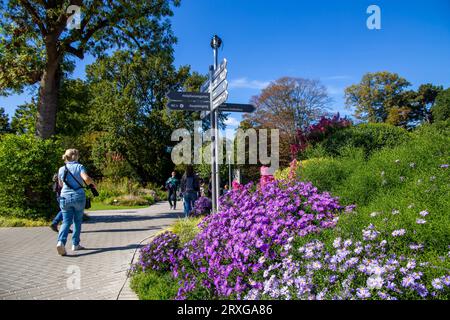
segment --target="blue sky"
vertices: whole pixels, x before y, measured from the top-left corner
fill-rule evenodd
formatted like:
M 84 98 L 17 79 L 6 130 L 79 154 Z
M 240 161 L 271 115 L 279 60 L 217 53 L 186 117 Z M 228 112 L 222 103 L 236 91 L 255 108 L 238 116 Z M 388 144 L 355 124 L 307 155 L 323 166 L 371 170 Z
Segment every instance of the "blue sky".
M 175 9 L 175 14 L 172 20 L 174 33 L 179 38 L 175 50 L 176 66 L 190 64 L 195 71 L 206 73 L 212 61 L 212 52 L 208 44 L 213 34 L 223 37 L 224 45 L 219 57 L 228 59 L 229 102 L 246 103 L 272 80 L 285 76 L 319 79 L 326 85 L 333 100 L 332 109 L 348 115 L 351 111 L 344 109 L 343 93 L 345 87 L 359 81 L 365 72 L 386 71 L 396 72 L 411 82 L 414 87 L 429 82 L 450 88 L 450 0 L 370 0 L 313 1 L 295 0 L 274 1 L 270 0 L 182 0 L 181 7 Z M 376 3 L 381 9 L 381 30 L 370 30 L 366 27 L 367 7 Z M 4 106 L 9 114 L 13 114 L 15 106 L 30 98 L 26 94 L 20 96 L 0 97 L 0 106 Z M 78 63 L 74 76 L 83 78 L 85 65 L 92 62 L 92 57 Z M 240 114 L 233 114 L 233 118 L 239 120 Z M 230 126 L 237 121 L 230 120 Z

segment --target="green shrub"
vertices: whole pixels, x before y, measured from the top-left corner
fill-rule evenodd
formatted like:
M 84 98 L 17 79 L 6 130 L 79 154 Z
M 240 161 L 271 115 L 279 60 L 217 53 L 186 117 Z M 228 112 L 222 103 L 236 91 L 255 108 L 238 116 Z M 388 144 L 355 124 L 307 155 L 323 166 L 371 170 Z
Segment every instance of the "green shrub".
M 299 168 L 298 175 L 301 179 L 313 182 L 320 189 L 329 191 L 340 196 L 344 203 L 356 203 L 360 205 L 367 205 L 373 198 L 390 191 L 394 191 L 398 188 L 403 188 L 407 182 L 425 178 L 420 176 L 427 172 L 431 172 L 443 164 L 449 162 L 449 146 L 450 138 L 449 129 L 441 126 L 433 125 L 422 127 L 410 136 L 410 140 L 394 148 L 387 148 L 375 152 L 366 160 L 361 149 L 348 147 L 341 149 L 342 156 L 320 161 L 309 161 L 303 166 Z
M 143 206 L 150 205 L 154 203 L 154 199 L 149 196 L 147 197 L 131 195 L 123 195 L 125 196 L 113 197 L 102 201 L 106 204 L 110 205 L 127 206 Z
M 146 272 L 139 272 L 134 274 L 131 279 L 130 287 L 135 291 L 138 296 L 140 300 L 173 300 L 177 293 L 178 289 L 178 285 L 177 280 L 172 277 L 170 273 L 166 273 L 156 272 L 150 270 Z
M 450 88 L 449 88 L 445 90 L 441 92 L 440 92 L 436 98 L 436 102 L 431 111 L 432 111 L 433 120 L 436 121 L 444 121 L 450 119 Z
M 195 217 L 193 218 L 184 219 L 180 219 L 171 227 L 171 231 L 177 235 L 178 235 L 181 244 L 184 244 L 194 239 L 194 238 L 200 231 L 199 227 L 198 229 L 198 225 L 203 219 L 203 217 Z
M 409 134 L 405 129 L 386 124 L 377 124 L 372 123 L 368 124 L 362 124 L 341 130 L 338 131 L 321 143 L 320 147 L 315 148 L 321 148 L 320 155 L 339 156 L 348 147 L 363 148 L 366 157 L 370 156 L 372 153 L 385 147 L 394 147 L 408 140 Z M 310 150 L 309 153 L 314 152 Z
M 427 259 L 450 268 L 450 259 L 440 261 L 439 257 L 447 254 L 450 241 L 449 217 L 450 207 L 450 169 L 443 165 L 450 164 L 450 137 L 449 126 L 435 124 L 423 126 L 412 134 L 410 140 L 394 148 L 387 148 L 375 152 L 366 160 L 355 148 L 353 154 L 347 150 L 347 154 L 324 162 L 310 163 L 299 171 L 299 178 L 310 181 L 340 198 L 341 204 L 357 204 L 356 213 L 341 215 L 337 229 L 323 233 L 322 237 L 333 239 L 337 236 L 361 238 L 361 230 L 372 223 L 378 229 L 389 233 L 397 229 L 404 228 L 409 230 L 400 250 L 408 250 L 409 243 L 422 243 L 427 249 L 425 253 Z M 425 219 L 427 223 L 419 226 L 415 221 L 420 218 L 419 213 L 425 210 L 430 213 Z
M 63 152 L 59 142 L 50 139 L 46 140 L 38 139 L 31 135 L 18 135 L 8 134 L 3 136 L 0 142 L 0 215 L 6 215 L 21 218 L 29 218 L 34 219 L 43 218 L 47 219 L 52 216 L 57 212 L 57 205 L 55 199 L 55 195 L 52 190 L 52 178 L 62 164 L 61 156 Z
M 48 226 L 49 222 L 46 220 L 42 219 L 34 220 L 23 218 L 8 217 L 4 217 L 0 216 L 0 227 L 35 227 Z
M 98 200 L 103 201 L 107 199 L 121 196 L 126 195 L 137 195 L 138 190 L 141 188 L 139 183 L 127 178 L 123 178 L 119 180 L 108 179 L 104 179 L 97 183 L 97 187 L 99 194 Z

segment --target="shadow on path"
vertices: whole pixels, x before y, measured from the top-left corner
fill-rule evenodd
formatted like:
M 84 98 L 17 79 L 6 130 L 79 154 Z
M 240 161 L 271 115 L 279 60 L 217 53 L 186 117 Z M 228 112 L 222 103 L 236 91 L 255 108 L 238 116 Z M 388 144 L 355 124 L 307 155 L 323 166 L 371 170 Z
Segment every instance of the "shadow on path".
M 108 233 L 127 232 L 138 232 L 145 231 L 158 230 L 170 226 L 168 225 L 162 225 L 160 226 L 150 226 L 146 228 L 128 229 L 106 229 L 94 230 L 84 231 L 80 232 L 83 234 L 90 233 Z
M 147 221 L 159 219 L 171 219 L 181 217 L 183 213 L 174 212 L 170 212 L 170 213 L 154 215 L 155 216 L 137 215 L 100 215 L 96 216 L 91 214 L 89 220 L 83 223 L 88 224 L 106 222 L 115 222 L 119 223 L 120 222 L 143 221 Z
M 146 244 L 139 244 L 135 243 L 137 244 L 132 244 L 125 246 L 114 247 L 98 248 L 86 248 L 82 251 L 78 251 L 69 255 L 69 254 L 63 257 L 67 258 L 75 258 L 79 257 L 86 256 L 103 253 L 105 252 L 129 250 L 143 247 Z

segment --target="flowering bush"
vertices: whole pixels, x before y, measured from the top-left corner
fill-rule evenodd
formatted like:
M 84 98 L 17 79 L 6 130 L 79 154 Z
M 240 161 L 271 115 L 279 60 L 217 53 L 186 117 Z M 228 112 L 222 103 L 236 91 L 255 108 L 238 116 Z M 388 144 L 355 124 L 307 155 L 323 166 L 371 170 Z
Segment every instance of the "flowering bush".
M 232 184 L 232 189 L 235 190 L 239 190 L 242 186 L 239 182 L 235 181 L 233 181 Z
M 140 257 L 135 269 L 141 270 L 145 272 L 146 270 L 169 271 L 171 270 L 170 255 L 171 257 L 179 245 L 179 237 L 175 234 L 171 232 L 165 232 L 155 237 L 151 243 L 145 246 L 140 249 Z
M 344 128 L 349 127 L 353 124 L 349 119 L 340 117 L 339 113 L 331 118 L 323 117 L 319 120 L 319 122 L 310 126 L 304 130 L 297 130 L 297 139 L 298 143 L 290 145 L 291 153 L 294 160 L 297 157 L 298 153 L 304 151 L 310 143 L 315 143 L 320 142 L 338 130 Z
M 207 197 L 201 197 L 195 202 L 194 206 L 191 216 L 196 216 L 207 215 L 211 213 L 212 207 L 212 200 Z
M 339 300 L 358 299 L 376 299 L 386 300 L 432 298 L 443 299 L 450 294 L 450 270 L 439 270 L 441 276 L 430 278 L 426 278 L 423 273 L 428 269 L 434 267 L 428 262 L 419 262 L 415 255 L 423 249 L 423 245 L 413 244 L 409 245 L 409 252 L 399 255 L 395 254 L 392 249 L 396 247 L 399 238 L 405 235 L 406 229 L 394 230 L 391 235 L 384 235 L 371 224 L 362 231 L 363 241 L 355 241 L 351 239 L 343 240 L 339 237 L 334 239 L 331 248 L 327 248 L 325 243 L 318 240 L 311 241 L 297 248 L 291 242 L 285 246 L 290 249 L 290 255 L 286 256 L 282 261 L 271 264 L 263 274 L 263 280 L 262 285 L 256 286 L 248 292 L 245 299 L 306 299 L 310 300 L 335 299 Z M 260 279 L 251 279 L 256 283 Z
M 304 236 L 334 226 L 337 221 L 336 214 L 342 209 L 337 200 L 326 193 L 318 193 L 311 183 L 279 181 L 273 181 L 257 188 L 251 184 L 244 186 L 238 191 L 231 191 L 221 198 L 220 213 L 209 216 L 200 224 L 201 232 L 181 250 L 172 255 L 171 260 L 174 265 L 174 276 L 182 279 L 182 285 L 178 293 L 178 299 L 197 297 L 203 298 L 222 297 L 242 298 L 244 293 L 254 286 L 263 285 L 259 283 L 252 283 L 248 280 L 264 272 L 267 263 L 287 255 L 286 246 L 294 235 Z

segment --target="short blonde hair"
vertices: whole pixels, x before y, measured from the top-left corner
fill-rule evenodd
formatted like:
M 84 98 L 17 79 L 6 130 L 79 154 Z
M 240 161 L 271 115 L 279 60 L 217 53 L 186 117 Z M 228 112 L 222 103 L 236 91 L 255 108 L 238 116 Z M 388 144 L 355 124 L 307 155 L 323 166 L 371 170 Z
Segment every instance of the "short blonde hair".
M 66 162 L 78 161 L 79 157 L 79 151 L 76 149 L 67 149 L 62 157 L 62 159 Z

